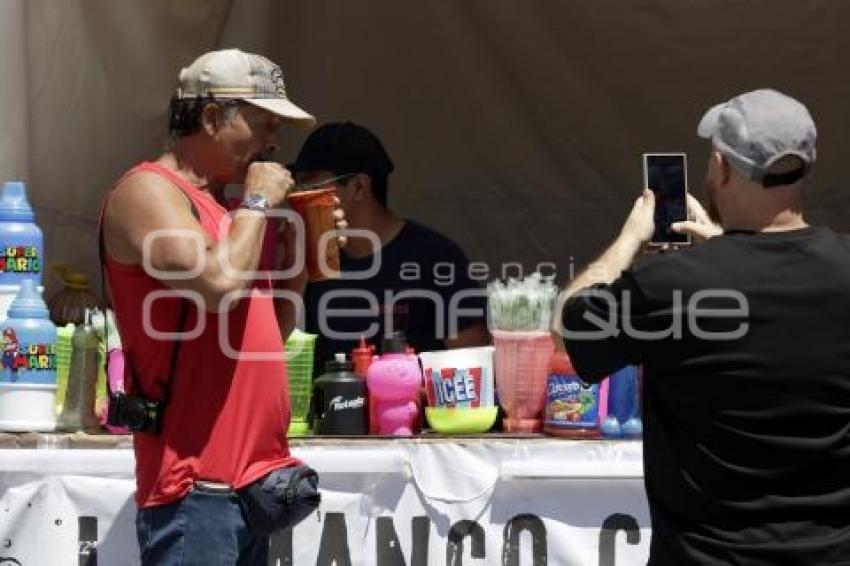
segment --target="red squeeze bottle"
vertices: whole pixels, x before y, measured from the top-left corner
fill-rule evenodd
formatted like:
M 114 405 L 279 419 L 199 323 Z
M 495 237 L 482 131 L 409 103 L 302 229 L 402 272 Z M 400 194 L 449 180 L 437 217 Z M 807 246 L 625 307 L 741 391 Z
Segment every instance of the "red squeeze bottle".
M 351 358 L 354 363 L 354 373 L 359 377 L 365 379 L 367 375 L 367 371 L 372 362 L 375 349 L 374 345 L 367 345 L 365 341 L 365 337 L 361 335 L 359 346 L 351 351 Z

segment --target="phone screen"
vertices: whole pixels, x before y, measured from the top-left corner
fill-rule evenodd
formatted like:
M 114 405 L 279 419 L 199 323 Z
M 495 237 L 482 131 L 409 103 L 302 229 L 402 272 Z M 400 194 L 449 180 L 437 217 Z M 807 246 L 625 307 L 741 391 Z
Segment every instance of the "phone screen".
M 671 223 L 687 220 L 686 186 L 686 163 L 685 154 L 644 154 L 645 183 L 655 194 L 656 203 L 655 214 L 655 231 L 651 243 L 686 243 L 690 240 L 687 235 L 672 232 Z

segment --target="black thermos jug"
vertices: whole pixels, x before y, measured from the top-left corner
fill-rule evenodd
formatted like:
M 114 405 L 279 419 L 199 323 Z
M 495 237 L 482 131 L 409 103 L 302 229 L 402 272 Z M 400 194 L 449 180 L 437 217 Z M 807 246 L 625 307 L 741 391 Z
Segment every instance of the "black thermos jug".
M 367 435 L 369 418 L 368 405 L 368 394 L 366 381 L 353 373 L 353 363 L 345 360 L 345 354 L 336 354 L 335 359 L 328 361 L 323 374 L 315 381 L 313 399 L 314 433 L 320 435 Z

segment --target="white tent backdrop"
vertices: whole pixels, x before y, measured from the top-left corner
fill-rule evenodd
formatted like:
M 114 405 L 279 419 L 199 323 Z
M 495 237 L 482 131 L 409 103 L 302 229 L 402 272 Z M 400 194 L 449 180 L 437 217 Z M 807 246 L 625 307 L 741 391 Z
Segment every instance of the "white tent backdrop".
M 540 262 L 557 261 L 563 277 L 573 256 L 579 264 L 596 254 L 614 234 L 641 186 L 641 151 L 688 151 L 692 190 L 700 196 L 707 146 L 693 134 L 704 109 L 744 90 L 770 85 L 798 97 L 811 108 L 820 129 L 820 161 L 809 187 L 810 218 L 840 229 L 849 229 L 847 142 L 850 129 L 850 39 L 845 30 L 850 4 L 839 0 L 737 0 L 689 1 L 467 0 L 416 2 L 385 0 L 0 0 L 0 180 L 24 178 L 46 237 L 48 260 L 70 261 L 94 276 L 97 270 L 95 224 L 101 195 L 121 171 L 140 160 L 156 156 L 165 139 L 167 102 L 179 69 L 205 50 L 234 46 L 265 54 L 282 64 L 291 97 L 323 120 L 353 119 L 377 131 L 398 165 L 390 186 L 391 205 L 402 213 L 434 227 L 460 242 L 472 259 L 486 262 L 498 273 L 503 262 L 520 261 L 529 269 Z M 306 133 L 287 129 L 282 160 L 291 159 Z

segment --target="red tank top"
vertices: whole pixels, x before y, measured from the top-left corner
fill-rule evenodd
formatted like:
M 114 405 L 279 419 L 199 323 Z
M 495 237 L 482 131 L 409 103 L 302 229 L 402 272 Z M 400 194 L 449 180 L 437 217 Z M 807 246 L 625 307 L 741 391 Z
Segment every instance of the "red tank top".
M 136 499 L 139 508 L 168 503 L 184 497 L 196 479 L 224 482 L 239 489 L 277 468 L 299 463 L 290 456 L 285 432 L 290 420 L 289 395 L 282 340 L 270 292 L 272 285 L 267 279 L 255 282 L 232 310 L 225 314 L 200 311 L 190 301 L 185 324 L 186 332 L 196 327 L 200 318 L 204 328 L 198 337 L 182 342 L 175 374 L 172 378 L 170 403 L 166 409 L 162 434 L 157 436 L 141 433 L 134 435 L 137 486 Z M 160 400 L 163 380 L 168 373 L 174 342 L 154 339 L 144 330 L 144 301 L 150 293 L 167 289 L 164 284 L 147 274 L 141 266 L 123 264 L 106 257 L 106 277 L 124 349 L 141 387 L 129 384 L 128 389 Z M 166 167 L 146 161 L 127 172 L 124 178 L 142 170 L 159 174 L 181 189 L 194 205 L 203 229 L 217 242 L 230 227 L 227 212 L 209 193 L 202 191 Z M 182 298 L 166 297 L 150 302 L 150 327 L 160 332 L 176 332 Z M 234 360 L 234 351 L 244 356 Z

